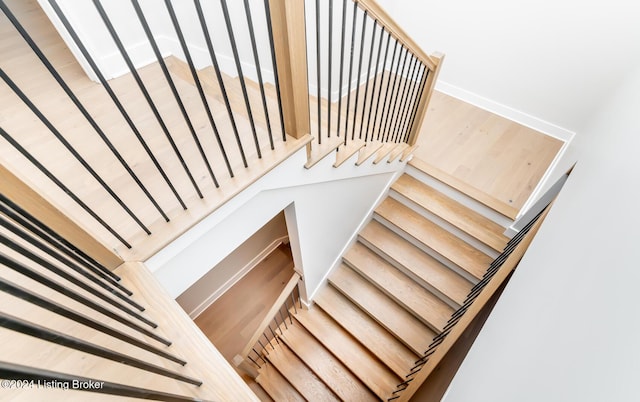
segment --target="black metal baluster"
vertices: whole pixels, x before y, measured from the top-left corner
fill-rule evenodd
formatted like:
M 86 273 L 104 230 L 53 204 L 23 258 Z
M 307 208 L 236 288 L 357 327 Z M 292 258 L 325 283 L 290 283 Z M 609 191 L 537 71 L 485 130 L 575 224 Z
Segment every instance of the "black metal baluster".
M 55 291 L 95 311 L 143 334 L 167 346 L 171 345 L 171 342 L 165 339 L 129 320 L 124 318 L 99 304 L 65 287 L 59 283 L 49 279 L 1 253 L 0 254 L 0 264 L 1 264 Z
M 391 34 L 389 31 L 387 34 L 387 42 L 385 51 L 384 60 L 382 64 L 382 68 L 380 80 L 376 105 L 373 124 L 372 129 L 372 140 L 375 134 L 381 97 L 383 89 L 385 71 L 390 43 L 391 39 Z M 380 131 L 378 128 L 377 133 L 376 140 L 380 141 Z M 386 101 L 386 94 L 385 96 L 385 103 Z M 384 103 L 382 108 L 384 110 Z
M 130 249 L 131 245 L 109 225 L 67 187 L 54 175 L 48 170 L 35 158 L 9 135 L 5 130 L 0 127 L 0 135 L 7 141 L 26 158 L 32 163 L 46 176 L 51 180 L 63 191 L 79 205 L 125 246 Z
M 386 86 L 385 95 L 381 112 L 380 126 L 378 128 L 378 137 L 383 141 L 381 142 L 386 142 L 384 135 L 384 125 L 383 121 L 388 117 L 388 105 L 389 93 L 391 89 L 392 85 L 391 86 L 392 77 L 393 75 L 395 85 L 395 76 L 393 73 L 394 64 L 395 57 L 399 43 L 394 37 L 395 43 L 389 70 L 387 83 Z M 400 54 L 398 59 L 399 61 Z
M 402 95 L 400 95 L 400 102 L 398 111 L 394 122 L 391 130 L 391 134 L 394 142 L 398 139 L 398 127 L 401 121 L 402 113 L 406 107 L 407 99 L 407 88 L 408 88 L 411 76 L 413 74 L 415 67 L 415 58 L 411 53 L 410 59 L 409 66 L 406 71 L 406 75 L 404 78 L 404 82 L 402 91 Z
M 271 19 L 271 14 L 270 9 L 269 0 L 264 0 L 264 5 L 268 31 L 271 56 L 274 74 L 274 78 L 276 90 L 280 122 L 283 141 L 286 141 L 286 132 L 284 124 L 284 119 L 281 94 L 279 80 L 279 75 L 274 45 L 273 29 Z
M 362 65 L 364 50 L 365 37 L 366 31 L 366 26 L 368 13 L 365 9 L 363 18 L 362 27 L 360 47 L 359 54 L 358 73 L 356 79 L 356 93 L 354 111 L 354 122 L 352 128 L 351 139 L 354 140 L 355 136 L 355 130 L 357 118 L 358 103 L 359 99 L 360 85 L 361 73 Z
M 252 18 L 248 0 L 244 0 L 244 5 L 250 37 L 254 59 L 260 91 L 263 108 L 264 110 L 271 151 L 274 150 L 274 144 L 272 131 L 265 93 L 261 67 L 258 54 Z
M 53 371 L 25 366 L 17 364 L 0 361 L 0 378 L 7 379 L 48 383 L 53 382 L 63 384 L 65 389 L 73 389 L 72 384 L 77 383 L 94 384 L 98 383 L 101 387 L 87 387 L 78 389 L 82 391 L 101 394 L 122 396 L 127 397 L 173 402 L 190 401 L 201 401 L 200 398 L 186 396 L 168 393 L 100 380 L 95 378 L 81 377 Z
M 358 8 L 356 2 L 354 2 L 353 9 L 352 31 L 351 34 L 350 60 L 349 69 L 348 83 L 347 100 L 346 106 L 345 127 L 345 138 L 344 143 L 346 146 L 348 139 L 348 130 L 350 105 L 351 91 L 351 85 L 353 65 L 353 61 L 355 41 L 355 36 L 357 16 L 357 12 Z
M 385 136 L 389 141 L 391 128 L 393 124 L 394 119 L 397 108 L 398 100 L 400 97 L 400 89 L 406 66 L 406 62 L 409 51 L 403 47 L 400 51 L 404 50 L 404 57 L 402 63 L 402 69 L 398 66 L 398 71 L 396 72 L 400 74 L 396 76 L 397 80 L 397 88 L 394 84 L 394 92 L 392 92 L 393 100 L 393 106 L 387 120 L 385 122 Z M 395 142 L 394 139 L 391 139 L 392 142 Z
M 0 67 L 0 76 L 13 91 L 38 118 L 48 129 L 65 147 L 74 157 L 109 194 L 138 225 L 142 229 L 148 234 L 152 233 L 133 212 L 89 164 L 64 137 L 58 130 L 30 100 L 5 73 Z
M 247 357 L 254 365 L 255 365 L 259 368 L 261 368 L 261 367 L 257 362 L 257 361 L 253 359 L 249 354 Z
M 319 1 L 321 0 L 315 0 L 315 12 L 316 34 L 316 68 L 317 104 L 317 128 L 318 144 L 321 144 L 322 133 L 321 128 L 321 105 L 322 101 L 321 94 L 321 60 L 320 19 L 320 8 Z
M 269 322 L 268 327 L 272 335 L 273 339 L 275 339 L 277 344 L 279 344 L 279 342 L 278 338 L 276 334 L 271 327 L 271 322 Z
M 380 25 L 380 36 L 379 43 L 377 51 L 375 69 L 371 95 L 369 106 L 369 109 L 367 123 L 365 131 L 365 142 L 368 141 L 369 128 L 371 121 L 372 113 L 372 109 L 375 97 L 379 66 L 381 53 L 385 30 L 383 25 Z M 380 92 L 381 88 L 378 88 L 378 103 L 380 98 Z M 374 133 L 372 128 L 371 137 L 372 141 Z
M 110 97 L 116 107 L 129 126 L 139 142 L 145 151 L 181 206 L 185 210 L 188 208 L 180 196 L 164 170 L 144 139 L 137 127 L 126 110 L 109 84 L 73 28 L 68 21 L 54 0 L 49 0 L 49 3 L 71 37 L 74 43 L 78 48 L 103 87 Z
M 101 128 L 87 110 L 41 50 L 18 21 L 6 5 L 3 0 L 0 0 L 0 7 L 13 25 L 47 69 L 63 90 L 103 141 L 122 166 L 136 183 L 156 209 L 167 222 L 169 222 L 169 218 L 159 205 L 139 178 L 112 143 Z
M 130 0 L 156 58 L 186 123 L 202 158 L 214 181 L 216 181 L 208 160 L 186 110 L 168 70 L 142 10 L 139 4 L 138 0 Z M 182 165 L 199 197 L 203 198 L 201 191 L 175 143 L 169 134 L 168 129 L 152 101 L 149 106 L 153 105 L 154 113 L 171 144 Z M 93 0 L 93 1 L 110 33 L 116 43 L 121 42 L 108 17 L 102 8 L 99 0 Z M 132 63 L 131 64 L 130 59 L 127 63 L 132 71 L 136 71 L 134 75 L 138 77 L 136 80 L 141 87 L 148 96 L 147 102 L 151 100 L 150 96 Z M 118 46 L 123 54 L 123 56 L 127 54 L 126 50 L 121 43 Z M 125 59 L 129 59 L 128 55 Z
M 261 351 L 267 354 L 268 356 L 269 354 L 269 353 L 260 339 L 258 339 L 257 342 L 260 346 L 262 349 Z
M 103 275 L 119 282 L 121 278 L 99 263 L 52 230 L 26 211 L 0 193 L 0 201 L 3 205 L 1 211 L 14 220 L 38 235 L 78 262 L 99 276 Z M 132 292 L 125 288 L 117 282 L 112 282 L 128 295 L 132 295 Z M 57 241 L 61 245 L 55 245 Z
M 0 327 L 1 327 L 43 340 L 86 353 L 149 372 L 198 386 L 202 385 L 202 381 L 190 377 L 184 376 L 176 372 L 148 363 L 144 361 L 86 341 L 39 325 L 19 318 L 11 315 L 0 312 Z
M 340 132 L 342 112 L 342 88 L 343 84 L 344 62 L 344 54 L 346 27 L 346 22 L 347 0 L 343 0 L 342 15 L 341 37 L 340 52 L 340 69 L 339 73 L 338 106 L 337 134 L 338 138 L 340 136 Z M 346 138 L 346 131 L 345 136 Z
M 247 111 L 256 149 L 257 155 L 261 160 L 262 155 L 255 125 L 255 123 L 250 104 L 243 72 L 240 60 L 230 17 L 226 0 L 220 0 L 228 34 L 237 71 Z
M 172 148 L 195 190 L 199 198 L 204 198 L 189 168 L 169 131 L 153 100 L 131 60 L 128 53 L 118 35 L 102 5 L 99 0 L 92 0 L 95 6 L 110 35 L 128 67 L 131 74 L 138 85 L 159 125 Z
M 363 99 L 362 114 L 361 112 L 359 139 L 362 139 L 362 132 L 364 125 L 364 119 L 367 100 L 369 89 L 369 84 L 370 78 L 371 68 L 373 57 L 376 33 L 377 25 L 377 20 L 374 20 L 373 31 L 372 33 L 370 50 L 365 87 L 365 91 Z M 367 142 L 368 135 L 365 130 L 365 142 Z M 373 92 L 371 97 L 373 99 Z M 369 112 L 370 114 L 370 107 Z
M 108 297 L 99 291 L 72 275 L 52 264 L 23 247 L 13 242 L 4 236 L 0 234 L 0 243 L 6 246 L 12 250 L 20 254 L 39 265 L 45 269 L 71 283 L 103 301 L 124 312 L 155 329 L 158 325 L 115 300 Z M 14 233 L 18 234 L 6 226 L 5 227 Z
M 66 318 L 115 338 L 184 366 L 187 362 L 166 352 L 137 339 L 125 333 L 104 324 L 92 318 L 77 312 L 13 283 L 0 278 L 0 291 L 7 293 L 27 302 L 38 306 L 62 317 Z
M 30 244 L 78 273 L 98 286 L 134 307 L 140 311 L 144 311 L 144 308 L 109 285 L 119 286 L 119 284 L 113 280 L 109 281 L 107 279 L 108 284 L 104 282 L 99 278 L 91 274 L 43 243 L 32 236 L 22 229 L 12 224 L 1 216 L 0 217 L 0 226 L 4 227 L 12 232 Z
M 329 8 L 328 13 L 329 17 L 328 32 L 328 94 L 328 104 L 327 127 L 327 132 L 329 139 L 331 135 L 331 127 L 332 105 L 332 64 L 333 60 L 332 53 L 333 29 L 333 0 L 329 0 Z
M 217 81 L 223 97 L 225 105 L 234 133 L 237 145 L 245 168 L 248 167 L 247 160 L 239 134 L 235 119 L 230 103 L 229 99 L 219 66 L 217 58 L 206 22 L 202 8 L 199 0 L 194 0 L 194 2 L 209 54 L 216 75 Z M 233 171 L 230 177 L 234 177 Z
M 419 61 L 418 61 L 416 70 L 412 79 L 412 83 L 409 100 L 403 117 L 403 122 L 400 128 L 400 135 L 404 142 L 407 142 L 403 139 L 407 136 L 406 135 L 407 130 L 411 115 L 411 111 L 418 99 L 416 95 L 419 85 L 421 81 L 421 77 L 424 71 L 425 66 Z
M 428 68 L 424 72 L 423 77 L 414 107 L 409 128 L 406 133 L 405 137 L 404 142 L 407 142 L 412 131 L 417 117 L 417 113 L 419 106 L 421 98 L 422 98 L 428 77 L 431 72 Z

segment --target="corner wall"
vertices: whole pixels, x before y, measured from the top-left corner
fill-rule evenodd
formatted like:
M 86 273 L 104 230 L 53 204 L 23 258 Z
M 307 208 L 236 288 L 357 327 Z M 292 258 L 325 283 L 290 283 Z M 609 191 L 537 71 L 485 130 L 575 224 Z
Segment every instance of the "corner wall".
M 402 172 L 405 164 L 401 162 L 373 164 L 369 162 L 357 167 L 352 159 L 337 169 L 332 167 L 332 158 L 328 157 L 308 171 L 303 166 L 306 160 L 306 149 L 302 150 L 290 158 L 151 258 L 145 262 L 172 297 L 177 297 L 276 215 L 284 210 L 296 269 L 304 275 L 306 296 L 310 299 L 322 284 L 327 273 L 338 261 L 348 244 L 382 198 L 397 175 Z
M 640 137 L 640 117 L 637 106 L 640 102 L 640 63 L 599 105 L 600 112 L 584 122 L 586 132 L 575 141 L 580 159 L 546 219 L 450 386 L 444 402 L 499 402 L 578 401 L 587 402 L 640 400 L 640 349 L 637 344 L 640 331 L 637 285 L 640 281 L 638 237 L 640 193 L 638 184 Z

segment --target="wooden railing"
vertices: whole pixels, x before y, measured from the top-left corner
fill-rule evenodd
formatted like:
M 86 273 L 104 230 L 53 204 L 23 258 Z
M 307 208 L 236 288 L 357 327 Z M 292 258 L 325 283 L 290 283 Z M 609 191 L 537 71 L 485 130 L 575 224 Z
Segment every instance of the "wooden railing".
M 157 400 L 190 401 L 219 398 L 226 394 L 229 398 L 244 394 L 247 399 L 253 398 L 250 391 L 238 388 L 243 385 L 240 379 L 226 391 L 211 393 L 212 388 L 219 388 L 219 384 L 203 386 L 203 380 L 193 376 L 192 367 L 177 353 L 165 331 L 155 322 L 170 322 L 171 310 L 163 307 L 163 317 L 149 315 L 148 310 L 157 315 L 157 309 L 141 305 L 141 300 L 157 302 L 169 296 L 159 293 L 149 276 L 145 278 L 146 291 L 154 290 L 152 299 L 143 298 L 137 283 L 127 281 L 82 251 L 53 228 L 48 226 L 4 195 L 0 195 L 0 326 L 2 330 L 0 346 L 0 378 L 4 380 L 0 399 L 16 397 L 21 393 L 34 400 L 55 397 L 47 392 L 71 390 Z M 171 326 L 181 325 L 190 343 L 204 342 L 193 329 L 173 320 Z M 227 373 L 220 371 L 210 376 L 227 376 L 233 372 L 228 365 Z M 85 398 L 72 394 L 64 396 L 65 401 Z M 183 315 L 182 321 L 191 321 L 176 305 L 175 310 Z M 209 359 L 218 359 L 225 366 L 223 357 L 211 355 Z M 179 347 L 179 354 L 185 353 L 185 349 Z M 144 267 L 131 267 L 138 271 Z M 179 339 L 179 345 L 186 342 Z
M 510 241 L 500 256 L 496 258 L 482 278 L 471 290 L 461 307 L 453 313 L 446 326 L 433 340 L 429 347 L 407 375 L 405 381 L 399 384 L 388 401 L 409 401 L 422 385 L 434 371 L 450 350 L 465 333 L 467 329 L 496 292 L 503 284 L 520 261 L 544 220 L 549 210 L 549 205 L 536 216 Z
M 0 234 L 0 293 L 7 298 L 0 311 L 0 325 L 12 333 L 42 342 L 54 342 L 72 357 L 81 352 L 123 364 L 150 373 L 196 386 L 200 381 L 181 372 L 185 361 L 166 350 L 171 343 L 157 332 L 155 324 L 112 271 L 126 261 L 143 260 L 219 206 L 208 199 L 227 200 L 240 190 L 224 187 L 240 177 L 250 184 L 258 177 L 250 173 L 252 166 L 263 167 L 271 150 L 286 158 L 294 151 L 285 144 L 314 135 L 319 146 L 329 149 L 370 146 L 374 151 L 383 144 L 415 144 L 443 58 L 425 53 L 373 0 L 342 0 L 340 13 L 332 13 L 326 25 L 321 24 L 321 6 L 333 10 L 333 0 L 315 2 L 315 27 L 306 24 L 304 0 L 264 0 L 265 30 L 256 33 L 255 16 L 247 0 L 242 1 L 242 16 L 236 21 L 225 0 L 219 2 L 226 35 L 221 35 L 230 48 L 238 79 L 232 90 L 221 68 L 211 36 L 212 22 L 198 0 L 194 0 L 190 20 L 174 10 L 178 3 L 166 0 L 163 6 L 181 50 L 189 83 L 180 82 L 168 59 L 163 58 L 158 39 L 139 0 L 132 0 L 131 22 L 144 32 L 145 44 L 151 48 L 156 76 L 136 65 L 104 0 L 92 0 L 104 40 L 114 45 L 128 72 L 128 81 L 110 81 L 81 36 L 55 0 L 47 0 L 61 27 L 100 84 L 69 82 L 62 63 L 29 29 L 7 0 L 0 0 L 0 8 L 12 27 L 10 31 L 27 50 L 32 66 L 12 65 L 8 56 L 0 69 L 4 104 L 12 109 L 0 128 L 2 150 L 14 164 L 0 164 L 1 223 Z M 0 363 L 0 378 L 57 381 L 103 381 L 101 392 L 125 396 L 192 401 L 195 397 L 141 386 L 155 381 L 126 384 L 85 375 L 81 366 L 74 374 L 29 363 L 28 355 L 11 354 L 15 359 Z M 295 275 L 276 309 L 282 320 L 266 321 L 243 356 L 258 365 L 266 345 L 256 348 L 262 342 L 278 341 L 274 333 L 289 312 L 287 304 L 299 302 Z M 238 23 L 246 27 L 258 85 L 252 97 L 245 78 L 248 72 L 239 54 L 235 31 Z M 183 29 L 192 24 L 203 38 L 211 67 L 206 73 L 196 68 L 193 47 L 185 39 Z M 46 326 L 56 319 L 34 322 L 25 312 L 40 309 L 52 317 L 64 316 L 79 333 Z M 267 105 L 267 85 L 262 78 L 270 66 L 273 70 L 276 105 Z M 31 84 L 46 82 L 55 88 L 44 103 Z M 261 60 L 256 38 L 268 37 L 270 58 Z M 93 336 L 117 340 L 118 347 L 90 343 Z M 55 207 L 37 188 L 61 198 Z M 151 244 L 144 254 L 136 253 L 135 244 Z M 134 90 L 138 97 L 134 102 L 121 93 Z M 329 60 L 320 57 L 326 47 Z M 189 218 L 176 223 L 176 215 Z M 315 53 L 308 45 L 315 42 Z

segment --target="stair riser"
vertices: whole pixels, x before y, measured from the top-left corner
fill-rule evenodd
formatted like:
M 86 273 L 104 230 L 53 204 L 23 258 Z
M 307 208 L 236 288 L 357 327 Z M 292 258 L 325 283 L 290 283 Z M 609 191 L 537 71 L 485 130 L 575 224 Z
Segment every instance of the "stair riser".
M 411 176 L 435 189 L 465 206 L 475 211 L 500 225 L 505 228 L 505 230 L 513 224 L 513 220 L 501 214 L 472 198 L 425 173 L 407 164 L 405 172 Z
M 378 248 L 365 239 L 359 236 L 358 240 L 375 252 L 386 261 L 402 272 L 424 288 L 435 295 L 454 309 L 457 309 L 461 306 L 445 294 L 421 278 L 417 276 L 403 265 L 399 263 L 394 259 L 388 255 L 382 250 Z
M 475 285 L 479 280 L 456 264 L 429 247 L 417 239 L 402 230 L 376 213 L 374 215 L 374 219 L 421 250 L 434 258 Z
M 475 248 L 490 256 L 494 259 L 498 257 L 500 253 L 481 241 L 463 231 L 436 215 L 403 196 L 403 195 L 392 189 L 389 193 L 389 196 L 434 223 L 441 227 Z

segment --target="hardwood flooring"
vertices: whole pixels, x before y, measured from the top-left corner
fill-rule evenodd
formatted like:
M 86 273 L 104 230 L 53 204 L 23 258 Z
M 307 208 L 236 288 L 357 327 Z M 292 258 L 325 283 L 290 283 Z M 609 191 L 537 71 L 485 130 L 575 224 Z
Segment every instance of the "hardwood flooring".
M 281 245 L 200 315 L 195 319 L 196 323 L 227 360 L 231 363 L 234 356 L 242 351 L 266 313 L 281 292 L 293 273 L 293 261 L 289 245 Z
M 431 100 L 418 141 L 419 147 L 415 152 L 416 156 L 435 168 L 440 177 L 436 177 L 446 182 L 450 177 L 490 196 L 507 209 L 519 211 L 526 201 L 564 143 L 553 137 L 548 136 L 447 95 L 436 91 Z

